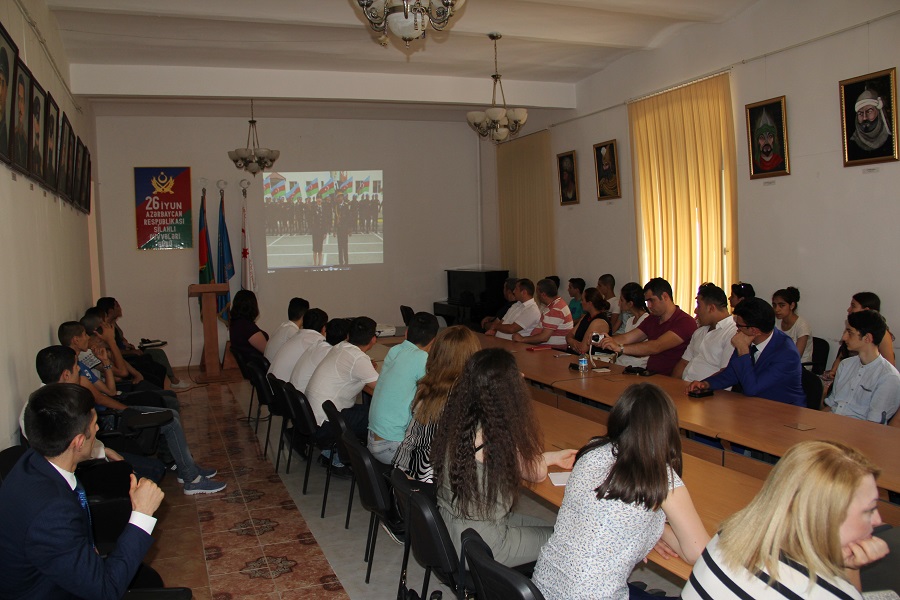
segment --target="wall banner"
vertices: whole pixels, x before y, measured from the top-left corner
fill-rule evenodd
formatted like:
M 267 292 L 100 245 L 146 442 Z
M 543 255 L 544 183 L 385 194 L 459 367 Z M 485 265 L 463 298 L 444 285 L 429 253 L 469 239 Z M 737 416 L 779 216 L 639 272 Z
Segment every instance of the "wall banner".
M 192 248 L 191 176 L 189 167 L 135 167 L 134 171 L 137 244 L 138 249 L 181 249 Z

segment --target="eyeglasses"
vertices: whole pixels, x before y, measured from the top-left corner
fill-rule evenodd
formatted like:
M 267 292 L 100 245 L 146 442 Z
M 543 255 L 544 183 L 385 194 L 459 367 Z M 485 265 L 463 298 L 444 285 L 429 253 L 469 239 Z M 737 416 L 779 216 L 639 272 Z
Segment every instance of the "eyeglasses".
M 736 328 L 741 329 L 749 329 L 753 327 L 754 326 L 746 325 L 742 325 L 735 323 Z

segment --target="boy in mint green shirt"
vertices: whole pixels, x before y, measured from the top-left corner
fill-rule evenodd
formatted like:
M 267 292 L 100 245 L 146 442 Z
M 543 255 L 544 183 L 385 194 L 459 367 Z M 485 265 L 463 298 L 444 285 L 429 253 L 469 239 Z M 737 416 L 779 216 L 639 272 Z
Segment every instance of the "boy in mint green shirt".
M 411 417 L 411 405 L 415 396 L 418 380 L 424 376 L 428 352 L 439 328 L 436 316 L 425 312 L 415 313 L 408 326 L 405 341 L 390 349 L 384 361 L 370 406 L 367 447 L 375 459 L 389 466 L 403 438 Z
M 574 322 L 577 322 L 583 314 L 582 298 L 586 283 L 584 279 L 580 278 L 572 278 L 568 280 L 568 293 L 572 298 L 568 304 Z

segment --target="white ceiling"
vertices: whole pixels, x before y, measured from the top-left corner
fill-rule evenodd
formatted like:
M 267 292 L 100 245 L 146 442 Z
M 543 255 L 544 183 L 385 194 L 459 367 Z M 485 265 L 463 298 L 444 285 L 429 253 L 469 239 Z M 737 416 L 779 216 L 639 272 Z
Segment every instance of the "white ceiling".
M 573 108 L 574 84 L 599 71 L 625 54 L 657 47 L 679 29 L 695 24 L 724 22 L 758 0 L 468 0 L 445 32 L 429 31 L 427 39 L 414 41 L 408 50 L 399 39 L 381 48 L 354 0 L 60 0 L 46 0 L 56 19 L 69 60 L 73 92 L 96 99 L 201 98 L 269 98 L 359 102 L 422 102 L 437 105 L 479 104 L 489 102 L 494 53 L 486 32 L 500 31 L 499 64 L 509 101 L 537 107 Z

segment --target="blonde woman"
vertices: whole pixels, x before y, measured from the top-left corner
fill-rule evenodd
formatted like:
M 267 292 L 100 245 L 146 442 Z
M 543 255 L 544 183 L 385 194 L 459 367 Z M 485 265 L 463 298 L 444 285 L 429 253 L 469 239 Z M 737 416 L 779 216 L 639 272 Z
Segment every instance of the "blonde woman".
M 696 564 L 682 595 L 684 600 L 707 598 L 726 600 L 750 597 L 761 600 L 792 598 L 817 599 L 861 599 L 858 568 L 887 555 L 886 542 L 872 536 L 873 528 L 882 523 L 877 507 L 878 492 L 875 480 L 880 471 L 857 451 L 837 442 L 807 441 L 792 447 L 773 469 L 760 491 L 748 506 L 725 521 Z

